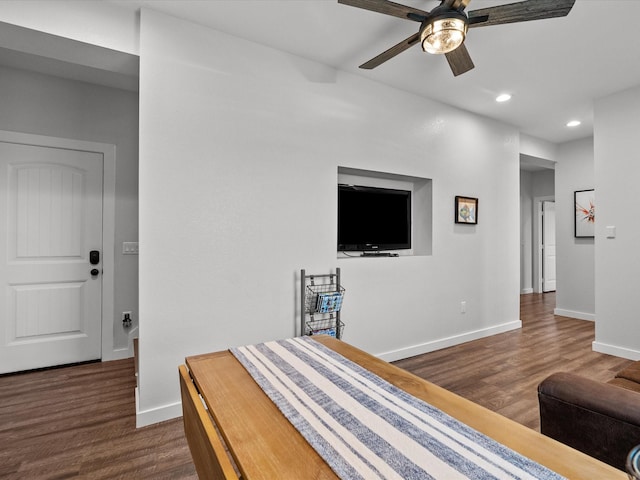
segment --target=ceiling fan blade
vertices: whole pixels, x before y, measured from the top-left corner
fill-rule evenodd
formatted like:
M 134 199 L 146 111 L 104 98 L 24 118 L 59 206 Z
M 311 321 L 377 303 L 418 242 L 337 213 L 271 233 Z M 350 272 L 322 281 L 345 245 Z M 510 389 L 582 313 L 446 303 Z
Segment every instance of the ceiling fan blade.
M 405 19 L 421 22 L 429 15 L 429 13 L 419 9 L 384 0 L 338 0 L 338 3 L 364 9 Z
M 468 28 L 519 22 L 549 18 L 566 16 L 573 7 L 575 0 L 526 0 L 521 2 L 474 10 L 468 12 L 469 23 Z M 486 17 L 486 21 L 485 19 L 479 17 Z
M 389 60 L 414 45 L 420 42 L 420 33 L 418 32 L 370 60 L 360 66 L 359 68 L 366 69 L 372 69 Z
M 452 51 L 445 54 L 445 56 L 454 75 L 457 76 L 462 74 L 474 68 L 473 62 L 464 44 L 461 44 L 459 47 Z

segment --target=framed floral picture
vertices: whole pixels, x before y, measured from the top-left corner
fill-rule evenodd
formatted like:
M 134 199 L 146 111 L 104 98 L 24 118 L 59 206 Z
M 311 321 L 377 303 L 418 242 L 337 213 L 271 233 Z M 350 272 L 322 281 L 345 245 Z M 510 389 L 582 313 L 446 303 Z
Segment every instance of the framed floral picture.
M 574 191 L 575 218 L 574 227 L 574 236 L 577 238 L 593 238 L 595 235 L 595 204 L 594 189 L 588 190 Z
M 464 224 L 477 224 L 478 218 L 478 199 L 476 198 L 460 196 L 455 196 L 455 223 Z

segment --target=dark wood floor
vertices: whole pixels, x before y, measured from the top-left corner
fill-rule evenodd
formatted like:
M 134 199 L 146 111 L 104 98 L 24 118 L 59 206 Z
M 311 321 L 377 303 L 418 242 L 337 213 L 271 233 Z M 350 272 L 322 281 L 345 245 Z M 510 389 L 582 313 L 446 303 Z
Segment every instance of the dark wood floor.
M 596 325 L 592 322 L 553 315 L 555 292 L 543 294 L 530 294 L 521 296 L 521 311 L 522 329 L 497 335 L 395 362 L 400 367 L 531 428 L 539 431 L 539 416 L 537 394 L 537 385 L 550 374 L 557 371 L 570 371 L 598 380 L 605 381 L 613 378 L 617 371 L 632 363 L 628 360 L 591 351 Z
M 0 377 L 0 479 L 40 479 L 197 479 L 183 432 L 181 418 L 140 429 L 135 428 L 135 381 L 133 360 L 127 359 Z
M 132 360 L 120 360 L 0 377 L 0 479 L 197 479 L 179 419 L 139 429 L 135 429 L 134 366 Z M 522 329 L 396 362 L 399 366 L 532 428 L 538 429 L 537 385 L 546 375 L 559 370 L 567 370 L 605 381 L 631 362 L 590 351 L 594 335 L 594 323 L 553 316 L 554 294 L 523 296 L 521 302 Z

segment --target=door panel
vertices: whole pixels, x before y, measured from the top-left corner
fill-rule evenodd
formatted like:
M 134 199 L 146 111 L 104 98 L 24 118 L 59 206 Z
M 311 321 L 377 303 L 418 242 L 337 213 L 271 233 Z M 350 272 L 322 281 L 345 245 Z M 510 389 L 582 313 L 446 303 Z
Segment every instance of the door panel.
M 101 358 L 101 275 L 90 276 L 89 251 L 102 249 L 102 182 L 103 154 L 42 146 L 0 142 L 0 212 L 8 234 L 0 238 L 1 267 L 0 286 L 6 293 L 0 296 L 0 373 L 10 372 Z
M 16 327 L 11 329 L 13 334 L 8 338 L 9 342 L 22 341 L 44 335 L 48 336 L 73 333 L 82 335 L 82 313 L 79 307 L 82 303 L 84 284 L 79 283 L 59 284 L 11 285 L 10 292 L 9 312 L 12 314 L 9 318 Z
M 80 258 L 82 254 L 81 247 L 83 220 L 82 216 L 84 195 L 83 186 L 85 179 L 82 171 L 62 165 L 11 165 L 9 169 L 10 181 L 15 203 L 9 211 L 9 224 L 16 226 L 15 244 L 11 245 L 10 258 L 14 260 L 50 257 L 71 257 Z

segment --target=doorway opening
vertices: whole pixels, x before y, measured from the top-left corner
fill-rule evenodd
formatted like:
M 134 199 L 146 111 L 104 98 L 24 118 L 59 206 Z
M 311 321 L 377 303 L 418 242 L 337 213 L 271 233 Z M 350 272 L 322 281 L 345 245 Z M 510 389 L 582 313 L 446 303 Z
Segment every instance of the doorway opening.
M 522 154 L 520 154 L 520 186 L 521 222 L 521 294 L 539 293 L 555 291 L 555 177 L 555 162 Z
M 33 251 L 42 251 L 46 269 L 37 265 L 32 251 L 21 252 L 34 242 L 22 241 L 9 250 L 19 252 L 10 259 L 11 267 L 3 270 L 20 273 L 16 278 L 3 277 L 3 281 L 11 281 L 13 295 L 7 297 L 11 318 L 3 317 L 3 329 L 8 339 L 3 339 L 3 348 L 0 353 L 4 361 L 3 373 L 51 366 L 99 358 L 103 360 L 114 359 L 113 332 L 115 193 L 115 145 L 15 132 L 0 131 L 0 144 L 17 151 L 15 155 L 4 158 L 19 158 L 25 174 L 19 177 L 17 169 L 4 168 L 0 181 L 18 196 L 25 192 L 24 208 L 3 206 L 3 221 L 25 226 L 8 229 L 20 233 L 9 237 L 21 239 L 38 239 Z M 84 176 L 90 179 L 101 198 L 92 200 L 101 213 L 91 230 L 91 244 L 83 236 L 76 249 L 67 253 L 68 244 L 76 245 L 63 234 L 55 236 L 58 231 L 74 231 L 73 223 L 63 228 L 52 228 L 58 223 L 65 224 L 65 215 L 54 215 L 69 206 L 75 216 L 83 210 L 78 202 L 87 202 L 79 196 L 75 205 L 64 186 L 68 176 L 75 192 L 94 192 L 87 187 L 81 187 Z M 100 269 L 83 283 L 80 269 L 90 269 L 82 261 L 88 247 L 95 245 L 101 245 Z M 83 285 L 96 282 L 98 300 L 92 302 Z M 44 281 L 63 268 L 64 281 L 55 280 L 52 288 Z M 88 158 L 95 159 L 92 174 L 85 174 L 81 167 L 89 163 Z M 96 321 L 90 324 L 85 318 L 87 312 L 80 307 L 88 305 Z M 50 155 L 59 155 L 60 164 L 66 169 L 56 169 Z M 45 280 L 25 276 L 32 271 L 39 275 L 44 272 L 48 275 Z M 69 260 L 60 269 L 53 260 L 59 258 Z M 69 312 L 75 312 L 78 321 L 69 323 Z M 90 216 L 84 215 L 78 225 L 87 225 Z M 52 232 L 46 242 L 42 243 L 43 232 Z M 27 274 L 17 270 L 22 263 L 28 269 Z M 42 311 L 34 310 L 37 300 L 41 303 Z M 37 157 L 31 167 L 29 152 Z M 43 352 L 46 340 L 51 351 Z M 42 198 L 39 202 L 26 202 L 32 198 Z M 61 253 L 55 250 L 57 244 L 61 245 Z M 32 189 L 39 195 L 30 195 Z M 13 173 L 10 180 L 8 172 Z

